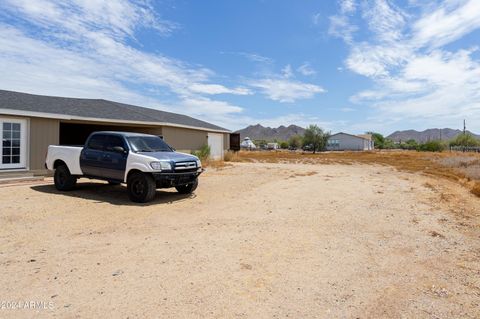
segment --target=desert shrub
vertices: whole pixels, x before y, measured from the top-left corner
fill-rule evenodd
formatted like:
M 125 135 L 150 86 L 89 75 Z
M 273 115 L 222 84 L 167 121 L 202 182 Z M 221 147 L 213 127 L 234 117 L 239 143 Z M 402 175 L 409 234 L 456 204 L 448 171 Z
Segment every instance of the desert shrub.
M 441 151 L 445 150 L 445 146 L 441 141 L 433 140 L 435 141 L 430 141 L 420 144 L 419 145 L 417 149 L 418 151 L 433 152 L 443 152 Z
M 281 141 L 279 145 L 281 149 L 287 149 L 289 146 L 288 142 L 284 141 Z
M 294 135 L 290 137 L 288 141 L 289 147 L 293 149 L 297 149 L 301 147 L 303 142 L 302 139 L 303 138 L 299 135 Z
M 411 139 L 410 139 L 400 145 L 400 148 L 408 150 L 415 150 L 417 149 L 419 145 L 418 144 L 415 140 Z
M 195 151 L 192 151 L 191 154 L 197 156 L 201 161 L 206 160 L 209 158 L 210 154 L 210 146 L 208 146 L 207 144 L 203 144 L 200 149 Z
M 468 134 L 460 134 L 456 136 L 456 138 L 451 141 L 450 141 L 449 145 L 451 146 L 455 146 L 472 147 L 480 146 L 480 141 L 477 139 L 471 134 L 467 133 Z
M 233 162 L 238 161 L 238 152 L 231 151 L 227 151 L 224 155 L 224 161 L 229 162 Z

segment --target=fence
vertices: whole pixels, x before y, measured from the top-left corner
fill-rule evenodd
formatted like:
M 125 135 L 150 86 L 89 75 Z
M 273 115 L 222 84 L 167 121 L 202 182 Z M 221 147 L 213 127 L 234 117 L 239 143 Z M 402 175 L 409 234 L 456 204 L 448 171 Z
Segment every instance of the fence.
M 450 151 L 467 152 L 473 152 L 480 153 L 480 147 L 473 147 L 455 146 L 450 146 Z

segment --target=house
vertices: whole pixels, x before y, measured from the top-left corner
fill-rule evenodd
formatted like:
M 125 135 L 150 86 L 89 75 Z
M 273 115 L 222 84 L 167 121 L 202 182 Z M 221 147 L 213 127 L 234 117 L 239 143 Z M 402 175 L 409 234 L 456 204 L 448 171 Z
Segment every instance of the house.
M 105 130 L 138 132 L 162 136 L 166 142 L 179 151 L 189 151 L 199 149 L 203 144 L 208 144 L 211 149 L 211 156 L 216 159 L 223 158 L 224 151 L 229 149 L 229 130 L 188 116 L 137 106 L 100 99 L 90 99 L 47 96 L 0 90 L 0 134 L 2 138 L 2 146 L 0 150 L 0 173 L 15 170 L 40 173 L 44 172 L 44 161 L 48 146 L 52 144 L 63 145 L 83 145 L 89 134 L 94 131 Z
M 374 143 L 370 134 L 354 135 L 341 132 L 330 136 L 327 142 L 327 150 L 332 151 L 338 150 L 339 151 L 366 151 L 374 149 Z
M 272 143 L 267 143 L 267 149 L 270 150 L 276 150 L 280 148 L 278 143 L 274 142 L 270 142 Z

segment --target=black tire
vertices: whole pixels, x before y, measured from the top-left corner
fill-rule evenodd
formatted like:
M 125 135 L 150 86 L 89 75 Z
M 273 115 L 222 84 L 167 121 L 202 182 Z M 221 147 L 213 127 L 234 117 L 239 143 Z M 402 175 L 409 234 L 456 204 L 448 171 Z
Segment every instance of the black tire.
M 122 183 L 113 181 L 108 181 L 108 184 L 114 186 L 120 185 Z
M 150 175 L 139 172 L 134 172 L 128 179 L 127 184 L 128 192 L 130 200 L 134 202 L 143 203 L 151 201 L 155 197 L 156 189 L 156 184 L 154 178 Z
M 198 178 L 191 183 L 186 185 L 184 185 L 175 187 L 177 191 L 181 194 L 190 194 L 194 192 L 198 186 Z
M 67 166 L 65 165 L 59 165 L 55 170 L 54 177 L 54 181 L 56 189 L 62 191 L 69 191 L 75 188 L 76 183 L 78 179 L 74 176 L 72 176 Z

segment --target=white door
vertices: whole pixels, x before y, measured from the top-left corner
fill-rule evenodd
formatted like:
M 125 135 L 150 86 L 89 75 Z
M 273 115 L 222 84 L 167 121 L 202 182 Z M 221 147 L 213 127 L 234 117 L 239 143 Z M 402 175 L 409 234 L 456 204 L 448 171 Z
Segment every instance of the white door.
M 208 145 L 210 148 L 210 157 L 215 160 L 218 160 L 223 159 L 224 154 L 223 139 L 223 134 L 213 133 L 208 133 Z
M 0 135 L 2 138 L 2 145 L 0 149 L 0 169 L 17 169 L 26 167 L 26 128 L 27 124 L 26 120 L 18 119 L 0 118 Z

